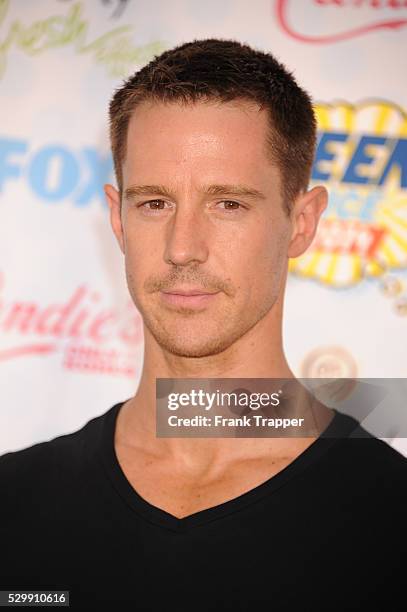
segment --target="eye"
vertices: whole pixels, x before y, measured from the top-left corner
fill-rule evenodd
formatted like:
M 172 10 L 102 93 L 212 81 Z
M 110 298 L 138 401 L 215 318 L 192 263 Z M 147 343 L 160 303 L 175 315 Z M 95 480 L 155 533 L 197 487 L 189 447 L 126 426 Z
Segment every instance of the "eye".
M 228 205 L 233 205 L 236 207 L 234 208 L 230 208 L 229 206 L 223 209 L 226 212 L 230 213 L 237 212 L 244 207 L 239 203 L 234 201 L 228 200 L 224 200 L 221 202 L 219 202 L 219 204 L 223 204 L 225 203 Z
M 148 212 L 146 213 L 148 214 L 152 214 L 162 211 L 160 210 L 165 210 L 165 207 L 160 205 L 165 205 L 166 203 L 165 201 L 158 199 L 154 200 L 151 200 L 140 204 L 136 207 L 139 208 L 143 209 Z M 148 208 L 149 204 L 154 206 L 152 208 Z

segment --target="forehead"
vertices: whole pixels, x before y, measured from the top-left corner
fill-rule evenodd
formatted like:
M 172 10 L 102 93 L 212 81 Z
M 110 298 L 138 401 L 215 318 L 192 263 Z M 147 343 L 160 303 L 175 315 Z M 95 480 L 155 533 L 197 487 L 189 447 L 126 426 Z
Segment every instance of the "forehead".
M 222 172 L 232 171 L 251 174 L 255 172 L 260 180 L 263 173 L 269 175 L 271 166 L 266 146 L 266 137 L 269 127 L 266 110 L 260 110 L 257 104 L 241 100 L 226 103 L 215 101 L 191 103 L 187 105 L 176 102 L 167 103 L 157 102 L 144 102 L 137 107 L 131 117 L 128 128 L 124 169 L 126 174 L 151 172 L 166 168 L 174 172 L 178 169 L 216 170 Z

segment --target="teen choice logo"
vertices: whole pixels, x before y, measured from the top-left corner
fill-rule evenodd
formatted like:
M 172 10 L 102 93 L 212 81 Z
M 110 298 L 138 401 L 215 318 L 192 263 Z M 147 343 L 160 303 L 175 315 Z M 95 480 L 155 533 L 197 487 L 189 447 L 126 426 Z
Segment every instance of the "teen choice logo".
M 319 129 L 318 142 L 310 184 L 325 184 L 329 192 L 329 204 L 320 221 L 317 233 L 312 244 L 301 257 L 289 260 L 289 271 L 297 275 L 315 279 L 324 284 L 337 287 L 348 287 L 360 283 L 363 279 L 386 276 L 390 273 L 400 273 L 407 268 L 407 114 L 395 104 L 381 101 L 365 101 L 355 106 L 342 102 L 334 104 L 315 104 Z

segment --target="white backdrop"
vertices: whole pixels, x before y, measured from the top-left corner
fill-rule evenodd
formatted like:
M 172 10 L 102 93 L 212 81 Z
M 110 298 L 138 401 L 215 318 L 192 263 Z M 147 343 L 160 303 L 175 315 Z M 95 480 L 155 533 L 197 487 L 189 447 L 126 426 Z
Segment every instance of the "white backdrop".
M 114 181 L 107 132 L 107 106 L 115 86 L 161 51 L 196 38 L 216 37 L 236 39 L 272 53 L 285 63 L 314 98 L 319 122 L 319 145 L 312 179 L 329 187 L 331 203 L 323 218 L 317 238 L 304 256 L 291 262 L 285 309 L 284 332 L 287 357 L 297 377 L 407 377 L 407 132 L 405 70 L 407 51 L 407 3 L 403 1 L 301 0 L 126 0 L 35 0 L 0 0 L 0 85 L 1 107 L 0 162 L 0 379 L 3 403 L 0 415 L 0 455 L 76 429 L 135 392 L 140 376 L 143 337 L 140 317 L 131 303 L 125 282 L 123 257 L 112 236 L 102 190 L 103 182 Z M 407 440 L 393 437 L 386 440 L 407 455 Z

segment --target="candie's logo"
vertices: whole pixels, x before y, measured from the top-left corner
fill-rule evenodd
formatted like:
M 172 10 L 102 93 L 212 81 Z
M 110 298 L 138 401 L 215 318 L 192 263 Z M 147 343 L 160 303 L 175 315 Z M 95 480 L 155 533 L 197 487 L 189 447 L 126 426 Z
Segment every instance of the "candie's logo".
M 298 3 L 293 0 L 273 0 L 273 10 L 277 23 L 287 35 L 302 43 L 313 44 L 323 44 L 336 43 L 377 31 L 399 31 L 407 26 L 407 0 L 302 0 Z
M 378 101 L 367 101 L 354 106 L 344 102 L 332 104 L 319 104 L 315 106 L 319 128 L 319 137 L 312 175 L 312 184 L 325 184 L 329 192 L 329 205 L 320 221 L 317 234 L 312 244 L 303 256 L 290 260 L 290 271 L 301 276 L 313 278 L 331 286 L 344 287 L 354 285 L 367 277 L 380 277 L 386 273 L 407 269 L 407 116 L 399 107 L 388 102 Z
M 43 304 L 35 299 L 7 301 L 4 297 L 5 281 L 0 271 L 0 334 L 2 342 L 0 348 L 0 363 L 29 355 L 47 355 L 56 354 L 61 357 L 63 367 L 72 370 L 134 377 L 137 373 L 137 357 L 136 350 L 143 342 L 142 319 L 130 299 L 124 308 L 103 308 L 101 295 L 84 284 L 75 288 L 71 294 L 57 303 Z

